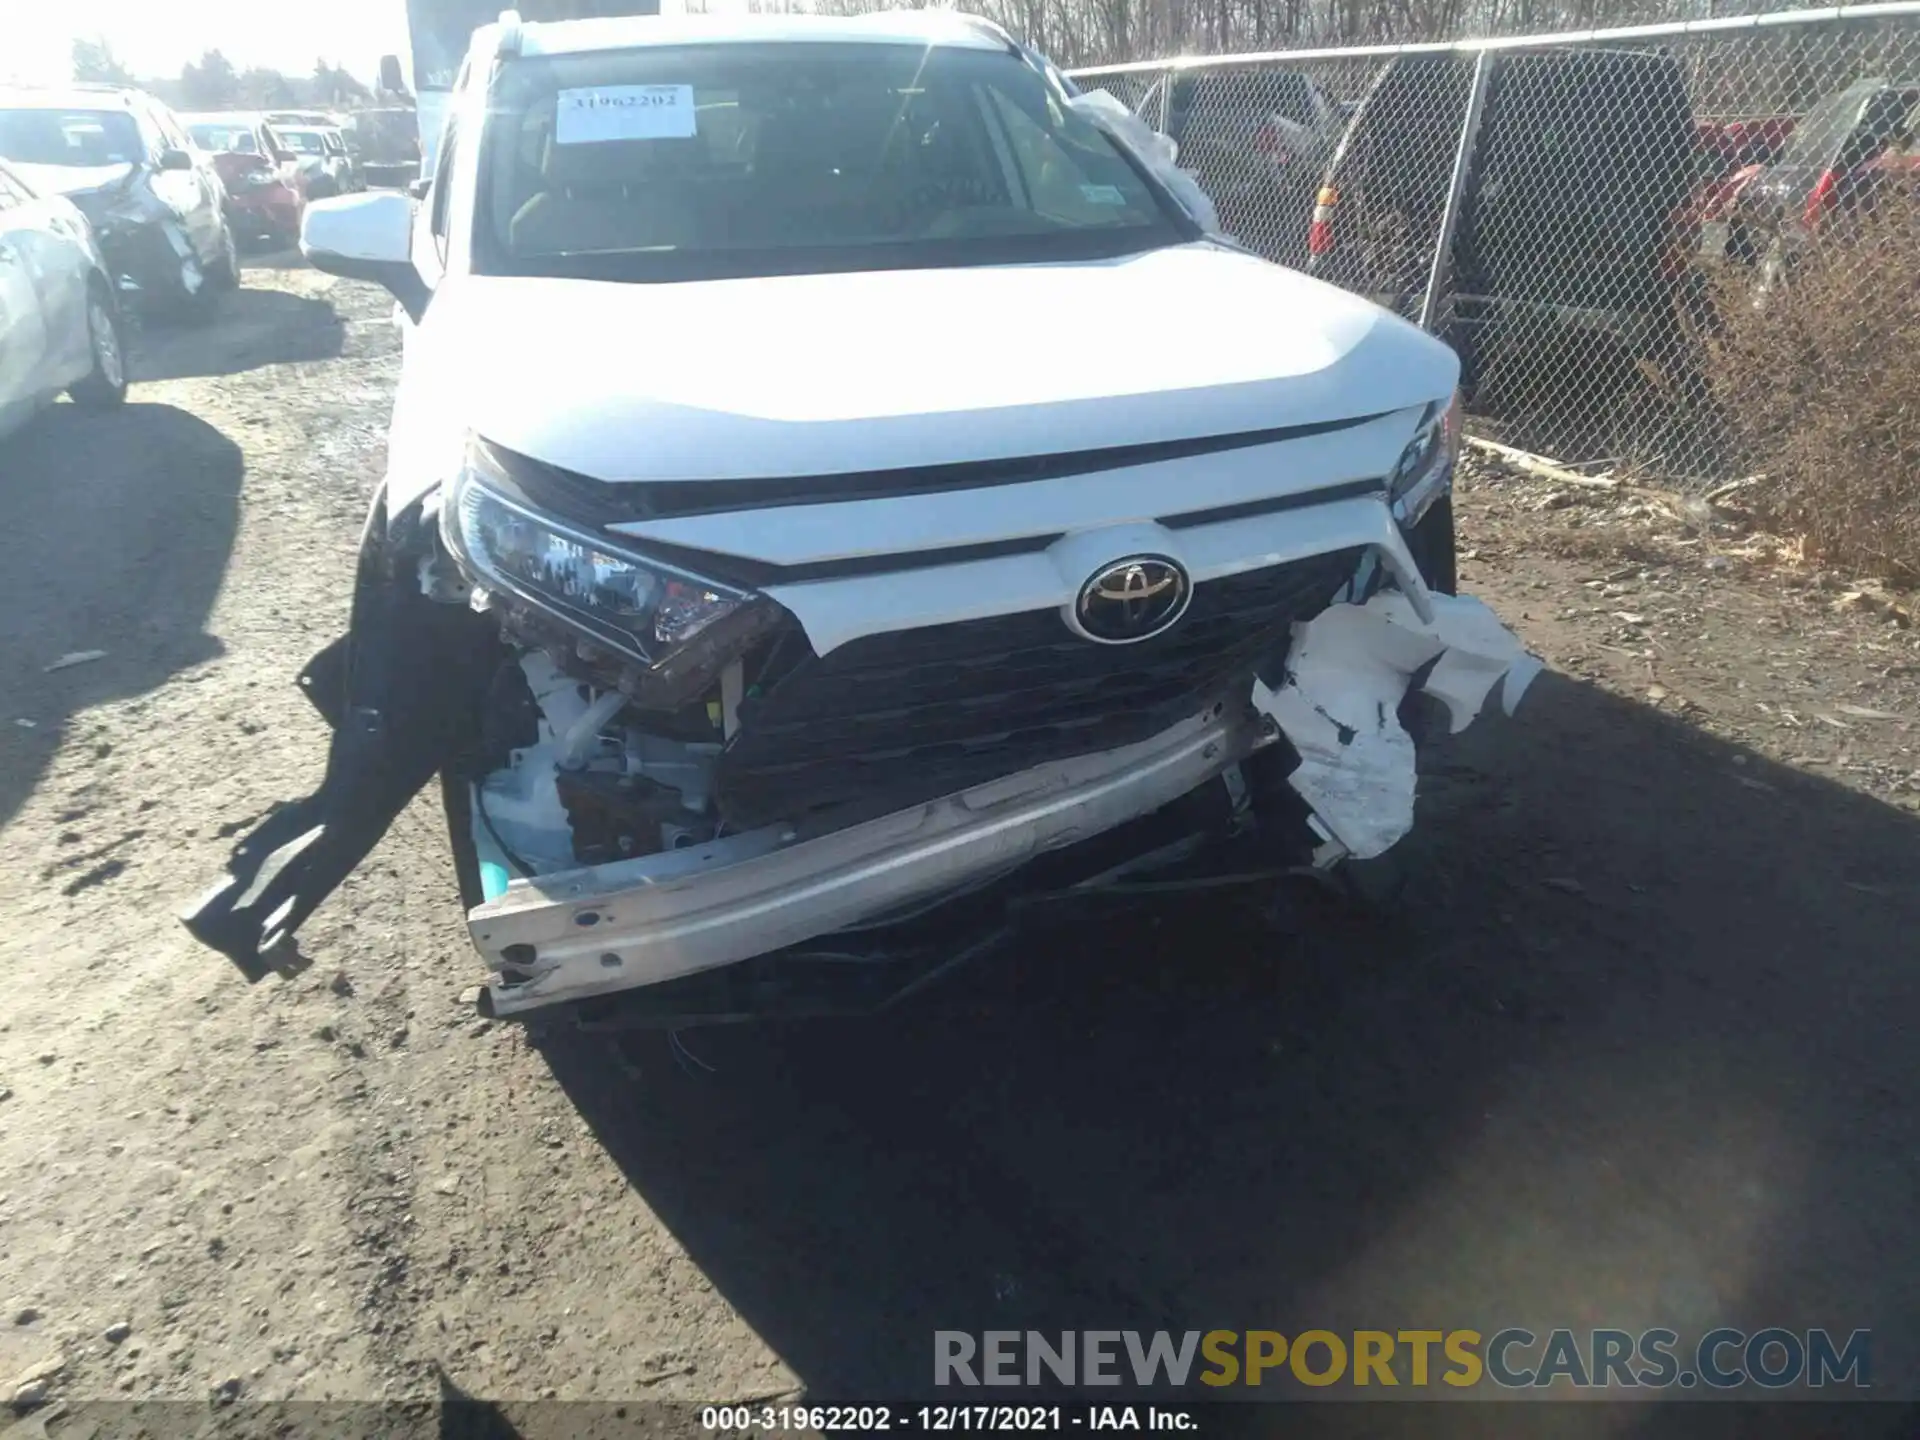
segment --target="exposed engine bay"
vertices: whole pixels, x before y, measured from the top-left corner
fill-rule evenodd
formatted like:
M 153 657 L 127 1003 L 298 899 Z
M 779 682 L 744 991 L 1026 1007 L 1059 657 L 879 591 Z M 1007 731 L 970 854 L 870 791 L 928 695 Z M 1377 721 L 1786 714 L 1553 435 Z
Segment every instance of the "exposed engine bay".
M 534 875 L 671 850 L 717 838 L 721 823 L 713 792 L 714 769 L 722 748 L 723 725 L 718 703 L 653 719 L 651 731 L 633 723 L 627 696 L 618 689 L 602 689 L 559 670 L 545 651 L 529 649 L 501 668 L 489 692 L 482 728 L 483 754 L 505 760 L 475 782 L 474 807 L 483 835 L 500 852 L 482 865 L 506 863 L 521 874 Z M 504 887 L 507 878 L 484 872 L 490 892 Z M 676 723 L 683 735 L 660 733 Z

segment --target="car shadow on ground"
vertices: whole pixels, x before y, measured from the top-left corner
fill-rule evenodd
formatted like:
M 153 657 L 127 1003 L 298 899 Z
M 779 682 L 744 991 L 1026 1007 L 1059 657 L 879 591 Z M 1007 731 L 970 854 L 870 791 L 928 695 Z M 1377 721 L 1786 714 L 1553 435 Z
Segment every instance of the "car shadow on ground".
M 963 975 L 888 1020 L 687 1033 L 691 1064 L 652 1040 L 550 1047 L 553 1071 L 624 1173 L 722 1294 L 822 1401 L 932 1395 L 935 1330 L 1434 1328 L 1672 1327 L 1692 1337 L 1715 1325 L 1871 1328 L 1879 1394 L 1913 1395 L 1920 1328 L 1911 1225 L 1920 1051 L 1913 1046 L 1920 820 L 1579 682 L 1547 675 L 1515 721 L 1489 716 L 1433 757 L 1404 908 L 1382 915 L 1294 900 L 1271 913 L 1220 901 L 1068 928 Z M 1605 1405 L 1562 1433 L 1690 1433 L 1702 1410 Z M 937 1398 L 1008 1400 L 1021 1392 L 944 1391 Z M 1462 1410 L 1459 1433 L 1486 1433 Z
M 221 298 L 218 312 L 211 322 L 166 323 L 156 320 L 142 326 L 131 348 L 129 370 L 135 383 L 235 374 L 267 365 L 323 361 L 341 354 L 346 326 L 331 304 L 324 300 L 270 288 L 243 287 Z M 219 325 L 220 344 L 208 345 L 205 331 L 209 323 Z
M 309 268 L 306 261 L 296 246 L 282 246 L 243 253 L 243 272 L 255 270 L 277 271 L 296 270 Z
M 203 628 L 225 572 L 236 530 L 243 461 L 237 446 L 204 421 L 172 406 L 134 403 L 99 416 L 70 405 L 54 406 L 0 446 L 0 501 L 7 507 L 6 560 L 0 571 L 0 693 L 0 825 L 12 817 L 56 753 L 68 718 L 91 706 L 151 691 L 182 671 L 221 653 L 222 645 Z M 94 650 L 108 652 L 100 659 L 47 673 L 63 655 Z

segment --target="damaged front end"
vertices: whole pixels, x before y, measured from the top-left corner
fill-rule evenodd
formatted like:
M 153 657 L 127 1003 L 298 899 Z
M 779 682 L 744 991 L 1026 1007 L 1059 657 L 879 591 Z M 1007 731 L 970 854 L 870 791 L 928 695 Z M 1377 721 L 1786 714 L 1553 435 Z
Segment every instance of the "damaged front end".
M 227 876 L 185 918 L 190 930 L 256 980 L 291 957 L 291 935 L 431 777 L 441 776 L 471 938 L 493 973 L 483 1008 L 510 1017 L 567 1006 L 660 1025 L 873 1007 L 897 998 L 1011 932 L 1024 908 L 1054 897 L 1102 894 L 1146 876 L 1218 877 L 1245 856 L 1229 839 L 1265 831 L 1268 866 L 1239 878 L 1380 855 L 1412 826 L 1414 745 L 1400 719 L 1410 689 L 1436 697 L 1459 730 L 1498 686 L 1510 711 L 1540 666 L 1482 604 L 1452 595 L 1447 436 L 1436 406 L 1417 468 L 1369 486 L 1334 485 L 1278 512 L 1105 526 L 1020 551 L 821 577 L 640 539 L 574 478 L 475 441 L 457 481 L 396 517 L 377 502 L 364 540 L 350 635 L 318 656 L 300 680 L 334 730 L 326 779 L 314 796 L 276 811 L 234 849 Z M 947 600 L 964 573 L 1034 597 L 968 615 Z

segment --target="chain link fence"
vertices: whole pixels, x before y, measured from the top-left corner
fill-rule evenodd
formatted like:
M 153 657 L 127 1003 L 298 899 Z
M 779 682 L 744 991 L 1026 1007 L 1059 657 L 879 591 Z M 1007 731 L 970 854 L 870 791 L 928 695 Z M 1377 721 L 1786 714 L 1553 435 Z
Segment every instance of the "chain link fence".
M 1105 88 L 1179 143 L 1180 160 L 1213 196 L 1227 232 L 1262 255 L 1371 297 L 1444 338 L 1458 351 L 1477 432 L 1570 463 L 1599 463 L 1705 487 L 1768 468 L 1782 443 L 1813 428 L 1814 451 L 1851 446 L 1857 462 L 1902 475 L 1910 505 L 1920 499 L 1920 360 L 1920 4 L 1905 3 L 1489 41 L 1192 58 L 1069 71 L 1081 89 Z

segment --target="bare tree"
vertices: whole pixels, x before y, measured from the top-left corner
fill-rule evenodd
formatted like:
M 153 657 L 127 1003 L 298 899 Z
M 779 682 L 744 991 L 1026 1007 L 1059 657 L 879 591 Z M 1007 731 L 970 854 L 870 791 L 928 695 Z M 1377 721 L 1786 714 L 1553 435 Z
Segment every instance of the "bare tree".
M 107 39 L 97 35 L 92 37 L 78 37 L 72 42 L 71 57 L 73 79 L 79 82 L 127 85 L 133 83 L 133 75 L 120 60 Z

